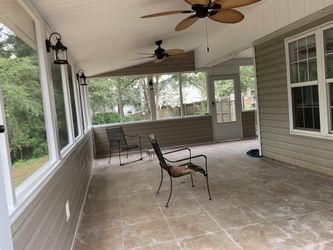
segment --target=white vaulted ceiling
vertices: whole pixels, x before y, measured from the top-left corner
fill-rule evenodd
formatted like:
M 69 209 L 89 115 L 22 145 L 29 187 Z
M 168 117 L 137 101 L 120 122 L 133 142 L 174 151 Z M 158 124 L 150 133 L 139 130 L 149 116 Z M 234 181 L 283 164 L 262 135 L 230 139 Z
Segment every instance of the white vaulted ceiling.
M 333 12 L 333 0 L 263 0 L 255 4 L 237 9 L 246 15 L 242 22 L 235 24 L 223 24 L 208 20 L 210 52 L 206 52 L 205 20 L 201 19 L 184 31 L 174 32 L 175 25 L 188 15 L 180 14 L 153 18 L 141 19 L 140 16 L 158 12 L 191 8 L 184 0 L 56 0 L 20 0 L 24 1 L 32 1 L 40 10 L 51 27 L 62 35 L 64 44 L 69 48 L 70 53 L 76 60 L 88 76 L 116 70 L 142 63 L 147 61 L 132 61 L 131 59 L 140 57 L 139 52 L 153 52 L 156 47 L 154 41 L 162 39 L 164 49 L 179 48 L 188 51 L 195 50 L 195 59 L 196 67 L 205 67 L 217 64 L 229 58 L 241 50 L 294 29 Z
M 136 53 L 143 52 L 152 52 L 155 48 L 154 41 L 163 39 L 163 43 L 162 47 L 166 49 L 173 48 L 180 48 L 186 51 L 190 51 L 202 46 L 206 43 L 205 30 L 205 22 L 203 18 L 186 30 L 181 32 L 175 32 L 174 29 L 177 23 L 187 16 L 183 14 L 145 19 L 141 19 L 140 16 L 157 12 L 182 9 L 190 9 L 190 6 L 185 2 L 181 0 L 130 0 L 126 1 L 116 0 L 33 0 L 34 4 L 39 8 L 47 21 L 54 29 L 62 35 L 64 44 L 68 47 L 71 54 L 85 71 L 88 76 L 122 68 L 141 63 L 146 61 L 132 61 L 130 60 L 141 56 Z M 222 24 L 208 20 L 208 28 L 211 35 L 221 33 L 229 24 Z M 259 4 L 250 6 L 241 8 L 240 9 L 245 15 Z

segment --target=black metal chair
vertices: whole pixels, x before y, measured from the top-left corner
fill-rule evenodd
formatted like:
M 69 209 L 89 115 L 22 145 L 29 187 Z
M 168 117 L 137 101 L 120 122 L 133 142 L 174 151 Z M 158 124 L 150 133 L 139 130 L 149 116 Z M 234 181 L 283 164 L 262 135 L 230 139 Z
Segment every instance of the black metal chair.
M 124 165 L 142 160 L 143 159 L 142 155 L 141 138 L 139 135 L 125 135 L 121 126 L 117 126 L 119 127 L 110 127 L 106 128 L 107 133 L 109 142 L 110 149 L 109 154 L 109 163 L 111 162 L 112 150 L 117 150 L 119 158 L 120 166 Z M 139 149 L 140 153 L 140 158 L 136 160 L 130 162 L 122 163 L 121 158 L 121 152 L 126 151 L 127 153 L 127 160 L 129 151 L 135 149 Z M 138 144 L 128 144 L 126 138 L 127 137 L 134 137 L 138 139 Z
M 161 169 L 161 177 L 160 184 L 158 188 L 157 193 L 158 194 L 162 185 L 163 179 L 163 170 L 167 171 L 169 175 L 170 181 L 170 191 L 167 203 L 166 202 L 166 207 L 168 207 L 171 197 L 173 188 L 172 183 L 172 178 L 177 178 L 186 175 L 190 174 L 191 178 L 192 187 L 194 187 L 192 173 L 198 172 L 204 175 L 206 179 L 207 189 L 209 197 L 209 200 L 212 200 L 211 196 L 210 191 L 208 180 L 207 158 L 204 154 L 192 156 L 191 149 L 187 148 L 183 148 L 171 151 L 164 153 L 162 153 L 158 144 L 156 140 L 150 137 L 149 139 L 151 143 L 158 158 Z M 166 155 L 182 151 L 184 150 L 189 151 L 189 157 L 181 159 L 175 160 L 169 160 L 163 156 Z M 205 162 L 205 169 L 193 163 L 192 164 L 192 159 L 196 158 L 204 158 Z M 168 164 L 167 162 L 171 163 L 175 163 L 183 162 L 188 161 L 177 166 L 173 166 Z M 172 170 L 174 167 L 179 168 L 184 168 L 175 174 Z

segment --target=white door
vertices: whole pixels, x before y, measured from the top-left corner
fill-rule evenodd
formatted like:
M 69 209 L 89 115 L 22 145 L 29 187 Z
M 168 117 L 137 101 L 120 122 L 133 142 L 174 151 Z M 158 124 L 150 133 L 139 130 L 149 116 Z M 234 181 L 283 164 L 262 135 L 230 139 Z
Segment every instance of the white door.
M 215 141 L 222 141 L 237 140 L 242 139 L 242 127 L 241 114 L 242 110 L 241 103 L 240 82 L 239 75 L 229 75 L 227 76 L 215 76 L 210 78 L 210 90 L 211 101 L 210 105 L 212 113 L 213 122 L 214 134 Z

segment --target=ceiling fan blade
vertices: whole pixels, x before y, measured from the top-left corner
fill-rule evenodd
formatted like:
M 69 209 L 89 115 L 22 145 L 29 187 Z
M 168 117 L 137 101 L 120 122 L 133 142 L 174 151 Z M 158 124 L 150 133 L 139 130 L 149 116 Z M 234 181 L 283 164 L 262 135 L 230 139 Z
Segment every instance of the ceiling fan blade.
M 224 9 L 236 8 L 248 5 L 261 1 L 262 0 L 216 0 L 215 3 L 217 3 L 221 5 L 223 10 Z
M 144 56 L 146 57 L 142 57 L 133 59 L 130 60 L 132 61 L 144 59 L 150 59 L 148 58 L 152 59 L 150 58 L 155 58 L 155 56 Z
M 186 0 L 184 1 L 191 5 L 199 4 L 200 5 L 206 6 L 211 2 L 208 0 Z
M 158 13 L 142 16 L 141 18 L 148 18 L 161 16 L 170 15 L 182 13 L 193 13 L 193 11 L 191 10 L 177 10 L 173 11 L 170 11 Z
M 199 19 L 196 15 L 191 15 L 193 16 L 188 17 L 183 20 L 177 25 L 175 29 L 176 31 L 180 31 L 185 29 L 192 25 L 194 23 Z
M 237 23 L 243 20 L 244 19 L 244 15 L 240 12 L 235 10 L 230 9 L 222 10 L 224 9 L 217 11 L 216 14 L 214 14 L 210 16 L 207 16 L 211 19 L 218 22 L 225 23 Z
M 143 53 L 137 53 L 140 55 L 147 55 L 154 56 L 154 54 L 150 53 L 145 53 L 141 52 Z
M 162 62 L 167 58 L 165 57 L 161 59 L 157 59 L 157 58 L 152 61 L 155 63 L 161 63 Z
M 166 50 L 165 53 L 166 54 L 169 56 L 173 56 L 178 55 L 184 53 L 184 50 L 180 49 L 168 49 L 170 50 Z

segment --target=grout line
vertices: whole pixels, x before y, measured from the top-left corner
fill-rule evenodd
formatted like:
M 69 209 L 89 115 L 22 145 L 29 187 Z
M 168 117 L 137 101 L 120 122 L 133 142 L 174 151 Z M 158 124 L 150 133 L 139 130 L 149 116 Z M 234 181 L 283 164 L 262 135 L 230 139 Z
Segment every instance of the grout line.
M 199 207 L 205 211 L 208 215 L 221 229 L 227 236 L 238 248 L 243 249 L 233 238 L 223 226 L 219 224 L 215 218 L 211 215 L 209 211 L 204 208 L 197 200 L 192 194 L 191 196 L 195 202 L 199 205 Z

